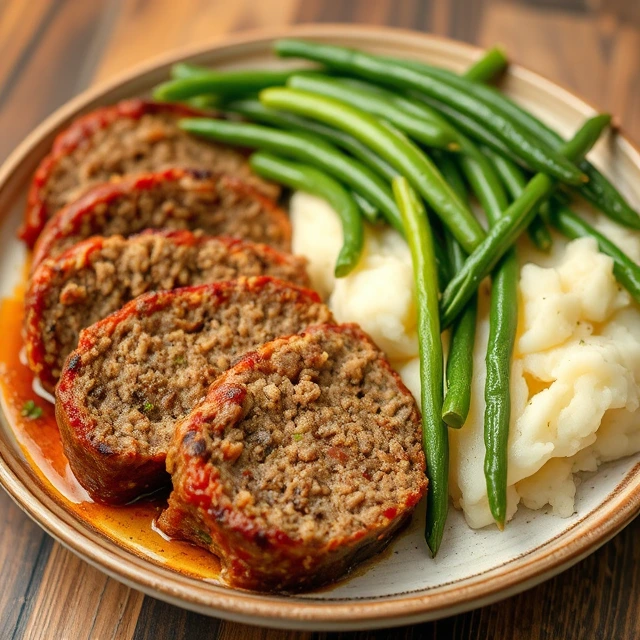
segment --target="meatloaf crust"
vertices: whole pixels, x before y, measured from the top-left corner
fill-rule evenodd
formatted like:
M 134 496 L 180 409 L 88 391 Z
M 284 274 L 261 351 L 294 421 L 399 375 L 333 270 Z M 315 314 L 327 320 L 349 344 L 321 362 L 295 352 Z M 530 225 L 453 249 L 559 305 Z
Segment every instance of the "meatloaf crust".
M 309 285 L 305 259 L 278 252 L 268 246 L 230 238 L 196 235 L 189 231 L 149 231 L 137 236 L 92 237 L 72 247 L 56 259 L 44 260 L 33 273 L 25 300 L 25 341 L 28 363 L 46 390 L 53 391 L 66 357 L 76 346 L 80 331 L 115 311 L 134 298 L 147 292 L 233 279 L 238 277 L 268 275 L 305 287 Z
M 425 460 L 421 445 L 421 418 L 412 396 L 376 345 L 355 325 L 312 326 L 302 334 L 276 340 L 247 355 L 214 382 L 203 401 L 177 425 L 167 461 L 174 489 L 158 524 L 169 536 L 186 538 L 221 557 L 224 578 L 231 586 L 262 591 L 297 591 L 333 581 L 358 562 L 380 550 L 409 517 L 426 491 Z
M 55 138 L 50 154 L 44 158 L 35 173 L 29 191 L 24 223 L 19 236 L 32 247 L 47 219 L 58 210 L 75 199 L 95 183 L 103 182 L 114 176 L 132 173 L 153 171 L 170 166 L 182 166 L 229 173 L 250 179 L 269 196 L 276 197 L 279 191 L 277 187 L 258 178 L 251 173 L 243 154 L 231 148 L 197 139 L 182 131 L 177 124 L 180 118 L 206 114 L 183 105 L 132 99 L 95 110 L 78 118 Z
M 95 186 L 80 198 L 58 212 L 46 225 L 36 244 L 32 265 L 34 269 L 43 259 L 55 257 L 73 245 L 93 235 L 109 236 L 116 235 L 128 236 L 150 228 L 201 230 L 209 235 L 225 235 L 268 244 L 280 250 L 289 251 L 291 239 L 291 226 L 287 215 L 276 203 L 236 177 L 224 175 L 214 176 L 207 172 L 176 168 L 125 178 Z
M 188 413 L 206 394 L 209 385 L 239 357 L 275 337 L 295 333 L 316 322 L 333 322 L 331 314 L 316 293 L 266 276 L 261 276 L 141 295 L 109 316 L 81 332 L 78 347 L 66 361 L 56 391 L 56 413 L 65 453 L 78 480 L 96 501 L 111 503 L 127 502 L 168 482 L 165 466 L 166 451 L 173 432 L 175 421 Z

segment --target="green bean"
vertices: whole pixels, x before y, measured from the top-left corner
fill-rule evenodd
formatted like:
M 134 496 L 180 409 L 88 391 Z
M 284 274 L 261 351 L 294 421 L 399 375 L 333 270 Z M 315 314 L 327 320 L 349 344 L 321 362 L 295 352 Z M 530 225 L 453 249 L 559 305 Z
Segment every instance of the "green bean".
M 323 63 L 327 67 L 352 75 L 362 76 L 380 83 L 402 89 L 413 89 L 423 92 L 452 106 L 479 122 L 534 169 L 545 172 L 569 184 L 578 184 L 587 179 L 575 166 L 556 151 L 541 143 L 516 123 L 448 81 L 421 73 L 389 60 L 345 48 L 317 43 L 293 40 L 278 40 L 275 45 L 276 52 L 282 56 L 295 56 Z
M 406 176 L 442 220 L 466 251 L 471 251 L 484 236 L 482 229 L 467 207 L 461 202 L 425 154 L 401 133 L 391 126 L 366 113 L 338 101 L 311 93 L 292 89 L 271 88 L 261 92 L 260 99 L 266 106 L 289 111 L 318 120 L 347 132 L 369 146 L 402 174 Z
M 182 62 L 172 65 L 171 70 L 171 77 L 173 80 L 189 78 L 200 75 L 205 75 L 214 71 L 210 68 L 189 63 Z
M 337 79 L 317 74 L 313 77 L 307 76 L 293 76 L 288 80 L 287 85 L 292 88 L 310 92 L 338 100 L 366 112 L 388 121 L 415 140 L 429 147 L 453 150 L 459 149 L 455 133 L 449 125 L 442 127 L 432 121 L 428 121 L 423 119 L 417 120 L 398 108 L 384 95 L 361 86 L 355 87 Z
M 549 222 L 564 235 L 571 239 L 582 237 L 593 237 L 597 242 L 600 250 L 612 258 L 614 263 L 613 269 L 615 277 L 621 285 L 625 287 L 637 303 L 640 303 L 640 266 L 612 242 L 564 205 L 553 200 L 547 214 Z
M 195 76 L 209 73 L 212 69 L 188 63 L 176 63 L 171 68 L 171 76 L 172 80 L 190 78 Z M 210 109 L 217 109 L 220 105 L 220 95 L 204 95 L 196 96 L 185 101 L 192 107 L 205 110 Z
M 442 409 L 442 418 L 449 427 L 456 428 L 462 427 L 468 415 L 470 405 L 473 368 L 473 353 L 475 338 L 477 307 L 475 295 L 469 302 L 460 316 L 453 325 L 450 338 L 446 369 L 447 388 Z M 462 200 L 467 198 L 466 186 L 452 157 L 443 153 L 438 156 L 438 164 L 444 177 Z M 460 271 L 464 262 L 465 255 L 460 246 L 450 234 L 445 231 L 445 242 L 451 267 L 454 272 Z
M 507 495 L 508 442 L 511 408 L 510 379 L 512 357 L 517 328 L 517 288 L 519 277 L 519 267 L 515 251 L 512 247 L 503 257 L 493 272 L 490 307 L 490 330 L 485 361 L 486 365 L 484 428 L 485 454 L 484 469 L 489 505 L 492 515 L 501 531 L 504 527 L 506 517 Z
M 493 47 L 485 52 L 482 56 L 465 71 L 462 75 L 469 80 L 481 83 L 486 83 L 491 81 L 505 69 L 508 65 L 508 59 L 505 52 L 500 47 Z
M 201 95 L 184 101 L 190 106 L 201 111 L 218 111 L 221 102 L 218 96 L 214 95 Z
M 332 145 L 316 135 L 282 131 L 260 125 L 214 119 L 195 118 L 180 120 L 180 128 L 194 134 L 230 144 L 262 149 L 310 164 L 328 173 L 341 182 L 346 184 L 372 203 L 373 207 L 384 212 L 386 216 L 396 219 L 399 215 L 390 187 L 382 178 L 356 159 L 348 157 Z
M 390 182 L 399 173 L 367 146 L 349 134 L 318 122 L 289 113 L 267 108 L 257 99 L 244 99 L 231 101 L 225 105 L 225 110 L 242 115 L 256 122 L 267 124 L 283 129 L 318 135 L 324 138 L 329 142 L 347 151 Z M 387 220 L 391 225 L 402 233 L 402 222 L 398 213 L 397 223 Z
M 448 482 L 449 453 L 447 428 L 441 419 L 443 387 L 443 359 L 438 306 L 438 290 L 433 240 L 424 208 L 406 178 L 398 176 L 393 182 L 393 190 L 403 218 L 412 257 L 415 284 L 419 345 L 422 412 L 423 446 L 427 460 L 427 476 L 429 480 L 429 490 L 427 496 L 427 516 L 425 536 L 432 555 L 436 555 L 442 539 L 449 505 Z
M 518 198 L 526 186 L 527 182 L 525 175 L 514 163 L 491 150 L 485 148 L 484 151 L 490 158 L 494 167 L 500 176 L 505 186 L 514 200 Z M 541 251 L 547 253 L 550 251 L 553 242 L 551 234 L 542 217 L 538 215 L 532 221 L 527 230 L 531 242 Z
M 178 101 L 192 98 L 196 96 L 213 94 L 228 96 L 234 96 L 253 93 L 270 86 L 283 85 L 292 74 L 301 72 L 300 68 L 287 70 L 267 70 L 207 71 L 165 82 L 154 89 L 153 96 L 156 100 L 169 101 Z
M 338 278 L 346 276 L 356 267 L 362 252 L 364 241 L 364 233 L 362 220 L 357 204 L 341 184 L 323 172 L 313 167 L 284 159 L 266 152 L 255 152 L 250 159 L 250 166 L 255 173 L 267 179 L 284 184 L 290 188 L 307 192 L 326 200 L 341 218 L 343 233 L 343 243 L 335 267 L 335 274 Z
M 418 92 L 410 92 L 410 97 L 420 102 L 434 110 L 446 118 L 448 122 L 456 127 L 465 134 L 474 140 L 483 144 L 493 149 L 502 155 L 523 166 L 522 159 L 516 155 L 499 139 L 479 123 L 465 114 L 459 112 L 442 102 L 425 95 Z
M 453 325 L 450 340 L 446 371 L 447 389 L 442 410 L 442 418 L 449 427 L 459 429 L 464 425 L 467 419 L 470 406 L 473 369 L 473 352 L 475 340 L 477 313 L 477 299 L 473 296 L 459 317 Z
M 536 215 L 527 228 L 527 233 L 532 244 L 540 251 L 544 253 L 548 253 L 551 251 L 553 244 L 553 238 L 543 218 L 539 215 Z
M 351 195 L 358 206 L 362 214 L 367 221 L 372 224 L 376 224 L 381 220 L 380 211 L 364 197 L 355 191 L 351 191 Z
M 452 155 L 439 151 L 434 151 L 433 156 L 436 163 L 442 175 L 462 202 L 468 205 L 468 193 L 466 185 L 462 176 Z
M 541 203 L 549 197 L 556 185 L 556 181 L 545 174 L 540 173 L 535 175 L 517 200 L 516 199 L 492 228 L 477 249 L 470 254 L 463 267 L 453 278 L 443 293 L 441 300 L 441 321 L 444 328 L 450 325 L 462 310 L 481 282 L 513 244 L 522 231 L 527 227 Z M 600 115 L 588 120 L 569 142 L 562 147 L 562 152 L 573 161 L 578 161 L 588 152 L 610 121 L 610 115 Z
M 589 181 L 576 188 L 584 198 L 613 220 L 625 226 L 635 229 L 640 229 L 640 213 L 632 207 L 609 180 L 594 166 L 586 159 L 577 164 Z M 558 151 L 565 140 L 550 127 L 539 120 L 500 91 L 477 82 L 464 83 L 464 89 L 496 111 L 515 122 L 532 136 L 551 148 Z M 448 79 L 456 75 L 444 70 L 426 66 L 418 62 L 409 62 L 402 60 L 397 64 L 409 64 L 414 71 L 426 73 L 434 73 L 443 79 L 448 73 Z

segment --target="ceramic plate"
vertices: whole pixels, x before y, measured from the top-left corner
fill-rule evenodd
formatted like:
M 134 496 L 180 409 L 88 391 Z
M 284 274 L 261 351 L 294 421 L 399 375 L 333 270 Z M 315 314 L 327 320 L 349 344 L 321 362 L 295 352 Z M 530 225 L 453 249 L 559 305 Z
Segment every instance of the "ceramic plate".
M 452 509 L 438 559 L 429 559 L 421 532 L 423 514 L 419 513 L 411 527 L 394 542 L 388 551 L 330 589 L 294 597 L 260 595 L 231 589 L 216 583 L 214 565 L 197 556 L 183 572 L 171 570 L 169 545 L 150 529 L 150 519 L 140 520 L 140 538 L 124 543 L 123 521 L 137 514 L 127 510 L 107 521 L 86 521 L 82 493 L 68 490 L 73 482 L 58 484 L 35 469 L 46 464 L 50 444 L 27 439 L 23 430 L 11 426 L 17 402 L 4 394 L 0 427 L 0 482 L 19 505 L 50 534 L 82 558 L 117 579 L 158 598 L 209 615 L 274 627 L 326 629 L 359 629 L 407 624 L 449 615 L 486 604 L 525 589 L 561 571 L 592 552 L 632 520 L 640 509 L 640 455 L 603 466 L 596 475 L 584 479 L 578 490 L 575 516 L 565 519 L 521 508 L 503 534 L 492 528 L 476 531 L 467 527 L 461 514 Z M 0 296 L 11 296 L 24 276 L 25 251 L 15 238 L 30 175 L 49 148 L 56 132 L 79 113 L 131 96 L 142 95 L 167 76 L 170 65 L 179 60 L 225 68 L 278 66 L 269 49 L 276 37 L 295 36 L 360 48 L 371 52 L 416 58 L 461 71 L 481 53 L 477 48 L 406 31 L 364 27 L 324 25 L 242 35 L 208 47 L 172 54 L 139 68 L 106 85 L 87 91 L 57 111 L 27 138 L 0 169 Z M 567 136 L 594 110 L 581 99 L 522 67 L 512 66 L 502 85 L 505 91 Z M 602 140 L 591 156 L 635 204 L 640 206 L 640 155 L 620 133 Z M 13 369 L 5 364 L 1 374 L 5 379 L 21 366 L 16 358 Z M 0 344 L 11 340 L 6 319 Z M 69 481 L 68 467 L 58 469 L 59 477 Z M 20 326 L 14 321 L 11 331 L 15 334 Z M 152 546 L 135 541 L 154 540 Z

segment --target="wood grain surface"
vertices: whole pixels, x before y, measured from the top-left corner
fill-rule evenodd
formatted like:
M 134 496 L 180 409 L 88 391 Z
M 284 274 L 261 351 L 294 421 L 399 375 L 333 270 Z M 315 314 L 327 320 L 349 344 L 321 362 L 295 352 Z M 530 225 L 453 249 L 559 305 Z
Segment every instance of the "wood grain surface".
M 391 25 L 444 35 L 485 46 L 499 42 L 506 46 L 511 58 L 575 90 L 594 103 L 618 116 L 630 137 L 640 141 L 640 0 L 65 0 L 0 0 L 0 162 L 41 119 L 86 87 L 176 46 L 211 42 L 224 34 L 253 28 L 305 22 L 347 22 Z M 226 640 L 340 638 L 412 638 L 469 640 L 580 639 L 640 639 L 640 518 L 587 560 L 542 585 L 496 605 L 433 623 L 385 631 L 337 634 L 272 631 L 206 618 L 144 596 L 101 574 L 52 541 L 0 491 L 0 639 L 125 639 L 148 640 L 217 638 Z

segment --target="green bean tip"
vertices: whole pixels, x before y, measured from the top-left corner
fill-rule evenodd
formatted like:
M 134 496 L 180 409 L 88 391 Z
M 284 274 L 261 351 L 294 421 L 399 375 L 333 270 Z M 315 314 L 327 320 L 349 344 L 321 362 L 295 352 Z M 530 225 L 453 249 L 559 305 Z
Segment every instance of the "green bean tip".
M 446 423 L 448 427 L 455 429 L 460 429 L 464 424 L 464 418 L 456 412 L 447 411 L 442 413 L 442 420 Z

